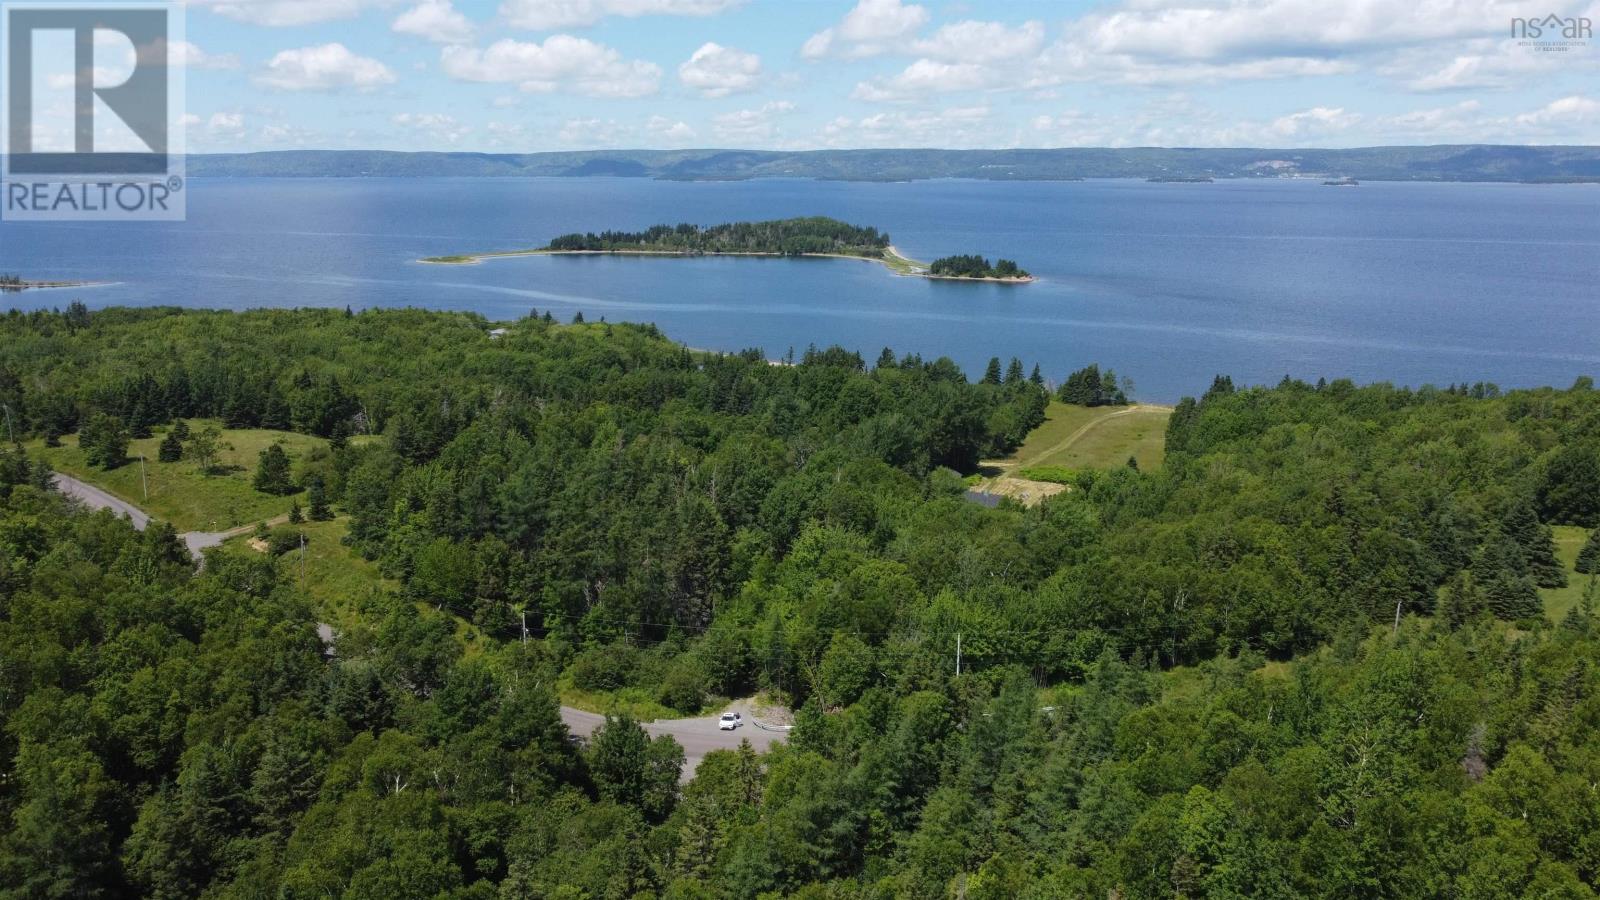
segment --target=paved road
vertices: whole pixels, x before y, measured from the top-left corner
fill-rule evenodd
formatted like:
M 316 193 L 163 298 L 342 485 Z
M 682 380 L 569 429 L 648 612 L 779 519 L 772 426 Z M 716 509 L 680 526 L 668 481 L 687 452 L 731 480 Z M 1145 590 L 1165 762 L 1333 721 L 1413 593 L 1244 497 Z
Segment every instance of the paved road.
M 721 731 L 717 725 L 722 710 L 700 717 L 642 723 L 645 730 L 652 735 L 671 735 L 685 750 L 684 782 L 691 778 L 704 756 L 713 750 L 737 748 L 742 741 L 748 740 L 757 752 L 767 752 L 773 745 L 787 741 L 786 733 L 765 730 L 755 724 L 748 705 L 736 702 L 725 710 L 742 713 L 745 724 L 732 731 Z M 586 739 L 604 722 L 605 716 L 563 706 L 561 710 L 562 720 L 574 735 Z
M 152 518 L 147 513 L 99 488 L 64 474 L 53 473 L 54 484 L 61 493 L 74 498 L 92 509 L 111 509 L 119 515 L 128 517 L 136 529 L 141 530 L 147 527 Z M 254 531 L 254 525 L 248 525 L 221 532 L 207 532 L 197 531 L 182 533 L 180 537 L 195 560 L 203 560 L 203 550 L 221 545 L 225 540 Z M 269 526 L 287 522 L 286 514 L 268 522 Z
M 130 518 L 135 528 L 142 531 L 148 524 L 151 519 L 146 513 L 132 505 L 115 497 L 99 488 L 62 474 L 56 473 L 53 477 L 54 484 L 61 493 L 74 498 L 93 509 L 111 509 L 120 515 Z
M 722 711 L 696 718 L 657 721 L 643 724 L 650 735 L 671 735 L 684 749 L 686 758 L 683 775 L 685 781 L 692 777 L 701 760 L 713 749 L 736 749 L 742 741 L 748 740 L 757 752 L 765 752 L 774 744 L 786 741 L 787 733 L 764 730 L 755 724 L 748 706 L 737 702 L 726 709 L 741 713 L 745 724 L 732 731 L 720 731 L 717 721 Z M 58 491 L 96 509 L 110 509 L 130 519 L 135 528 L 143 530 L 151 520 L 145 512 L 99 488 L 58 472 L 53 477 Z M 204 549 L 217 546 L 227 539 L 253 531 L 253 526 L 243 526 L 225 532 L 190 532 L 180 535 L 196 560 L 202 559 Z M 605 721 L 605 716 L 567 707 L 561 707 L 562 720 L 574 735 L 586 739 Z M 332 645 L 334 636 L 332 626 L 319 623 L 318 631 L 325 644 Z

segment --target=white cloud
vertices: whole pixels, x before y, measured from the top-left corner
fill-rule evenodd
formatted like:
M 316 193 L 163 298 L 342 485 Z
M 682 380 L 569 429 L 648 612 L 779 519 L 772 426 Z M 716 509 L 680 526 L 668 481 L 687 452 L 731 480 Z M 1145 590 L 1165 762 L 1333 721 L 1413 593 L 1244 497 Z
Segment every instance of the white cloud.
M 557 133 L 558 140 L 565 144 L 587 148 L 615 146 L 629 134 L 629 129 L 614 120 L 605 120 L 592 118 L 567 119 Z
M 1523 46 L 1511 38 L 1485 38 L 1427 45 L 1398 52 L 1379 70 L 1380 74 L 1403 82 L 1408 89 L 1417 92 L 1436 92 L 1475 89 L 1509 89 L 1523 85 L 1542 75 L 1592 73 L 1600 68 L 1600 55 L 1592 53 L 1564 53 L 1542 52 Z M 1600 16 L 1600 3 L 1593 12 Z
M 527 149 L 530 145 L 527 129 L 522 123 L 512 123 L 497 121 L 489 121 L 484 128 L 487 134 L 486 143 L 488 147 L 500 149 Z
M 1584 96 L 1574 95 L 1556 100 L 1537 110 L 1516 116 L 1514 121 L 1517 125 L 1542 130 L 1554 127 L 1563 127 L 1600 122 L 1600 102 Z
M 680 143 L 693 139 L 696 135 L 694 129 L 683 121 L 675 121 L 667 117 L 658 115 L 650 117 L 646 125 L 646 131 L 655 136 L 670 143 Z
M 722 97 L 732 93 L 750 90 L 756 85 L 761 73 L 760 56 L 710 42 L 701 46 L 679 69 L 679 78 L 686 86 L 699 90 L 703 96 L 710 98 Z
M 836 145 L 888 147 L 951 147 L 1000 146 L 1011 143 L 1002 138 L 998 139 L 991 125 L 991 111 L 987 106 L 951 107 L 940 111 L 927 110 L 883 112 L 853 120 L 846 117 L 837 118 L 824 127 L 821 137 L 824 143 Z
M 951 62 L 983 63 L 1008 61 L 1035 56 L 1043 46 L 1045 31 L 1043 24 L 1037 21 L 1030 21 L 1013 28 L 1002 23 L 979 21 L 962 21 L 941 27 L 928 38 L 913 41 L 910 48 L 920 56 Z
M 771 140 L 781 132 L 780 118 L 796 109 L 792 101 L 769 101 L 757 109 L 744 109 L 715 116 L 713 120 L 713 129 L 720 138 L 731 140 Z
M 995 84 L 1000 75 L 1000 71 L 973 63 L 948 63 L 927 59 L 919 59 L 898 74 L 889 78 L 859 83 L 852 94 L 852 98 L 870 101 L 898 100 L 921 95 L 956 92 L 981 89 Z
M 552 35 L 542 43 L 501 39 L 485 49 L 451 46 L 441 50 L 441 63 L 445 72 L 457 80 L 497 83 L 514 83 L 525 92 L 550 92 L 566 86 L 589 97 L 638 97 L 656 93 L 662 71 L 655 64 L 640 60 L 624 60 L 616 50 L 589 40 L 568 35 Z
M 157 65 L 169 65 L 174 68 L 207 69 L 219 70 L 239 68 L 240 63 L 238 57 L 232 54 L 210 54 L 191 42 L 185 41 L 167 42 L 159 40 L 127 52 L 127 59 L 130 67 L 135 59 Z M 97 44 L 101 43 L 100 36 L 103 32 L 97 32 Z M 125 46 L 129 43 L 124 38 L 121 43 Z
M 395 82 L 395 77 L 388 67 L 374 59 L 358 56 L 339 42 L 283 51 L 275 55 L 264 71 L 256 75 L 256 81 L 264 86 L 289 91 L 330 91 L 344 89 L 369 90 Z
M 229 139 L 241 137 L 245 130 L 245 120 L 243 114 L 238 112 L 219 112 L 212 114 L 207 123 L 206 130 L 213 137 Z
M 1277 118 L 1268 127 L 1268 132 L 1291 142 L 1299 142 L 1311 137 L 1324 136 L 1349 130 L 1361 121 L 1361 116 L 1341 108 L 1332 108 L 1319 106 Z
M 450 0 L 423 0 L 418 5 L 404 12 L 393 21 L 392 30 L 397 33 L 407 34 L 446 44 L 457 44 L 471 42 L 474 32 L 473 25 L 463 14 L 456 10 Z
M 1144 3 L 1107 13 L 1092 15 L 1073 23 L 1070 30 L 1086 45 L 1097 47 L 1102 54 L 1176 60 L 1206 60 L 1324 55 L 1406 45 L 1451 38 L 1504 34 L 1513 16 L 1539 15 L 1581 5 L 1573 0 L 1369 0 L 1331 6 L 1318 0 L 1233 0 L 1224 4 L 1205 0 Z
M 407 112 L 392 116 L 391 120 L 394 124 L 420 132 L 450 144 L 456 144 L 473 130 L 471 126 L 461 123 L 453 117 L 445 114 L 424 114 Z
M 276 27 L 299 26 L 356 17 L 368 9 L 392 7 L 397 0 L 186 0 L 188 5 L 207 8 L 227 17 L 252 24 Z
M 702 17 L 717 14 L 740 4 L 744 0 L 505 0 L 500 7 L 500 13 L 513 27 L 540 31 L 591 26 L 608 16 L 635 17 L 657 15 Z
M 929 19 L 927 8 L 914 4 L 906 4 L 898 0 L 860 0 L 836 26 L 830 27 L 810 37 L 802 46 L 801 53 L 807 59 L 818 59 L 831 56 L 863 58 L 889 52 L 895 48 L 894 42 L 918 31 Z

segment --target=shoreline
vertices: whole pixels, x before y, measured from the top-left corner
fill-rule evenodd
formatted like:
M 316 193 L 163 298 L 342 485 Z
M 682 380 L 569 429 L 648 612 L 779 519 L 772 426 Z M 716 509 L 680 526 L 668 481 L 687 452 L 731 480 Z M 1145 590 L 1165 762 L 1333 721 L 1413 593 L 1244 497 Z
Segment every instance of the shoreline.
M 630 256 L 703 257 L 807 258 L 856 260 L 883 265 L 895 275 L 958 282 L 983 282 L 1013 285 L 1030 284 L 1037 279 L 1032 275 L 1022 278 L 970 277 L 930 274 L 926 264 L 902 255 L 894 245 L 889 245 L 881 257 L 836 253 L 810 253 L 790 254 L 754 251 L 699 252 L 639 249 L 595 250 L 554 250 L 546 248 L 500 251 L 420 258 L 417 262 L 428 265 L 476 265 L 495 259 L 534 256 Z
M 88 288 L 110 286 L 117 283 L 108 281 L 24 281 L 19 283 L 7 284 L 0 284 L 0 293 L 19 293 L 32 290 L 54 290 Z

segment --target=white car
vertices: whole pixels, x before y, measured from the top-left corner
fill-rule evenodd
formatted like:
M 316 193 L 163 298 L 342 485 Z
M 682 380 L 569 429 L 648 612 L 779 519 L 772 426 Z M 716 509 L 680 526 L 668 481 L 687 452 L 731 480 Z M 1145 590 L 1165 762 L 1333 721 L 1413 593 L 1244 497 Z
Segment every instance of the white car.
M 742 725 L 742 714 L 735 712 L 726 712 L 719 718 L 719 730 L 734 730 Z

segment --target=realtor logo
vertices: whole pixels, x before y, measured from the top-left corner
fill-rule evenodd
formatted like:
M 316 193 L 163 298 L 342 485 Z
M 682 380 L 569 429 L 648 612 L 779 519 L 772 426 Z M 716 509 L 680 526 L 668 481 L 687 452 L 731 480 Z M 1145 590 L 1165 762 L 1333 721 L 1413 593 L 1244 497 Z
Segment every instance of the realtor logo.
M 1586 17 L 1574 17 L 1566 18 L 1552 14 L 1541 18 L 1512 18 L 1511 23 L 1511 36 L 1521 46 L 1548 52 L 1565 52 L 1575 48 L 1584 47 L 1592 36 L 1592 21 Z
M 181 42 L 182 20 L 176 5 L 167 3 L 57 3 L 5 3 L 3 53 L 4 161 L 0 213 L 6 220 L 179 220 L 186 212 L 181 141 L 182 70 L 169 64 L 172 48 Z

